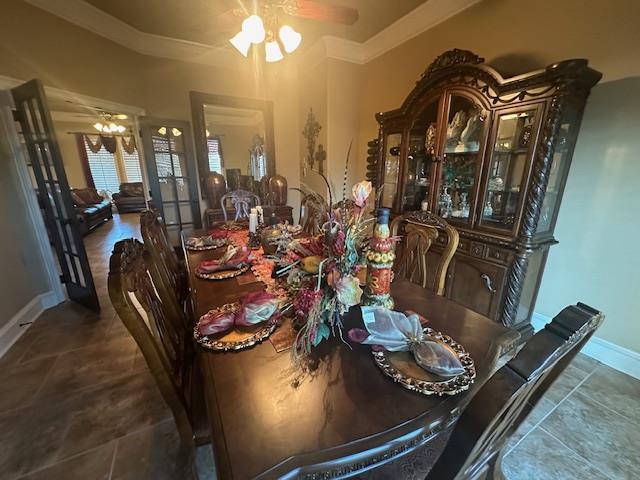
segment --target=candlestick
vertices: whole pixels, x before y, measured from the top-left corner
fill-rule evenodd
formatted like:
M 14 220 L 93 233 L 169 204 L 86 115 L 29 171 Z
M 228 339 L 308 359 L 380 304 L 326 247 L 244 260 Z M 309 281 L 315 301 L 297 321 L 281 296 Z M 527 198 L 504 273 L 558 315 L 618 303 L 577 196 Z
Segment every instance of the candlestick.
M 258 224 L 257 217 L 257 213 L 252 212 L 249 216 L 249 232 L 251 233 L 255 233 L 257 228 L 257 222 Z

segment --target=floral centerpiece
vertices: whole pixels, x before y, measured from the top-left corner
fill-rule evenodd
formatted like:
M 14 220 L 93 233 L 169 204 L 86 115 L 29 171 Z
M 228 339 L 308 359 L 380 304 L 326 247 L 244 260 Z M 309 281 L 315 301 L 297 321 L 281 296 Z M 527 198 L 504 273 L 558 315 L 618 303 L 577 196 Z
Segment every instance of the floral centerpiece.
M 329 208 L 325 216 L 326 220 L 320 234 L 316 236 L 292 241 L 276 263 L 275 274 L 284 277 L 283 282 L 294 317 L 294 325 L 299 329 L 294 346 L 294 356 L 299 357 L 310 352 L 313 347 L 333 335 L 339 335 L 342 339 L 342 317 L 351 307 L 360 303 L 363 292 L 361 286 L 366 280 L 366 257 L 369 241 L 368 234 L 373 218 L 365 218 L 365 211 L 372 188 L 371 182 L 361 181 L 352 188 L 352 199 L 343 198 L 336 208 Z

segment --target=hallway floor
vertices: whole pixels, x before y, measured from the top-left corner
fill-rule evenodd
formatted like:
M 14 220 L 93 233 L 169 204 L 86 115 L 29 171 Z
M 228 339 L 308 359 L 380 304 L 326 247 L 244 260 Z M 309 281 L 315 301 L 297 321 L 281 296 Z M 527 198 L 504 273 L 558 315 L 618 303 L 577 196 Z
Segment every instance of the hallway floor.
M 47 311 L 32 325 L 0 361 L 0 480 L 23 480 L 175 480 L 184 477 L 172 467 L 178 438 L 171 414 L 160 395 L 136 345 L 118 318 L 109 300 L 107 290 L 108 259 L 115 241 L 125 238 L 139 237 L 138 214 L 119 215 L 84 238 L 102 308 L 99 315 L 67 302 Z M 640 443 L 640 381 L 605 366 L 581 354 L 551 389 L 512 440 L 503 466 L 508 480 L 613 479 L 640 479 L 640 464 L 637 457 L 637 447 Z M 214 479 L 210 447 L 198 451 L 198 469 L 201 479 Z

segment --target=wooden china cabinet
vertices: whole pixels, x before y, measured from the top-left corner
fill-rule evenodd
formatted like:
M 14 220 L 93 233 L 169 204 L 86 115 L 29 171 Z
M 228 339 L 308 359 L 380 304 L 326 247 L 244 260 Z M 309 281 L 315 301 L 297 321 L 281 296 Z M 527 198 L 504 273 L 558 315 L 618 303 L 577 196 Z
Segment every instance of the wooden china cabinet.
M 375 115 L 380 127 L 378 140 L 370 143 L 369 169 L 378 189 L 383 188 L 377 206 L 391 208 L 393 215 L 406 214 L 419 223 L 421 209 L 427 209 L 445 218 L 460 231 L 460 243 L 447 275 L 445 295 L 452 300 L 520 331 L 526 340 L 532 332 L 530 321 L 549 248 L 556 243 L 553 232 L 586 100 L 591 89 L 601 77 L 600 73 L 588 67 L 586 60 L 576 59 L 559 62 L 541 70 L 507 79 L 483 63 L 484 59 L 469 51 L 454 49 L 439 56 L 425 71 L 400 108 Z M 442 245 L 435 244 L 428 255 L 437 256 L 442 252 Z M 438 242 L 447 242 L 443 235 Z

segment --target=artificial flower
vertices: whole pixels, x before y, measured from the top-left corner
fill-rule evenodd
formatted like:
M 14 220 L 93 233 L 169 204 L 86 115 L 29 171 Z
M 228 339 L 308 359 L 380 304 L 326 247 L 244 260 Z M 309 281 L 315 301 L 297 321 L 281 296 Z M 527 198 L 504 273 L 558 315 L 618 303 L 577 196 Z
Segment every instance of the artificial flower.
M 352 192 L 355 202 L 358 207 L 363 208 L 366 204 L 367 199 L 371 193 L 372 189 L 372 185 L 370 181 L 361 181 L 353 186 Z
M 360 303 L 361 297 L 363 292 L 359 284 L 358 278 L 352 275 L 348 275 L 342 277 L 334 283 L 338 302 L 342 304 L 344 307 L 349 308 Z

